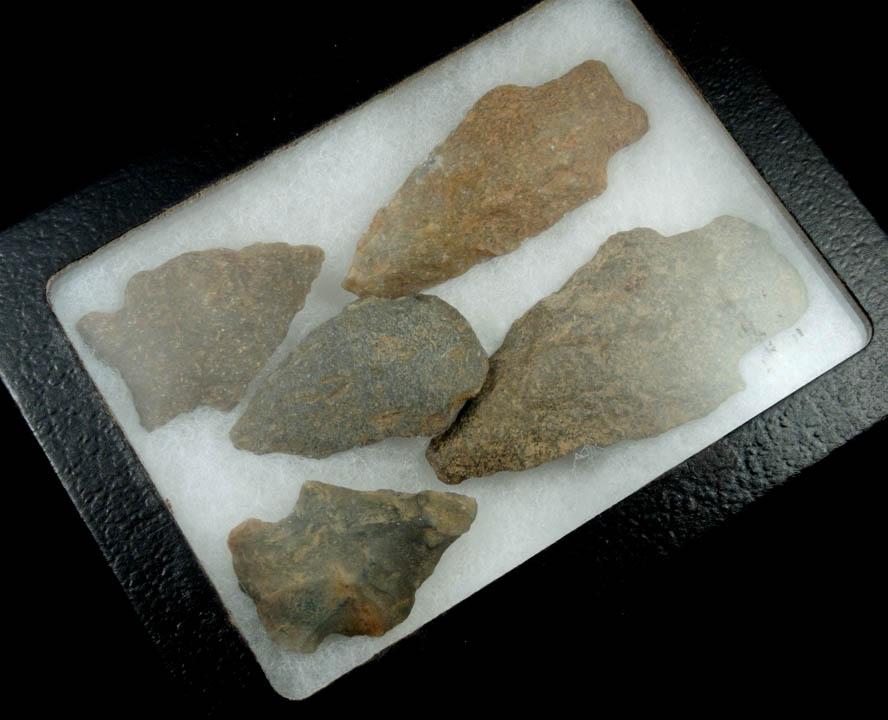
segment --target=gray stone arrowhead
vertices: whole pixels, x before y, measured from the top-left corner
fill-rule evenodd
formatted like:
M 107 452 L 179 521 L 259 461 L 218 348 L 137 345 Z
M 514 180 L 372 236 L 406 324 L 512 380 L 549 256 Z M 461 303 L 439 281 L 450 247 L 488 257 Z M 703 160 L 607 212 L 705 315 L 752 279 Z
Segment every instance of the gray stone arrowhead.
M 185 253 L 152 270 L 135 274 L 126 286 L 124 307 L 113 313 L 91 313 L 78 320 L 77 330 L 99 359 L 117 369 L 130 389 L 142 425 L 150 431 L 179 415 L 204 404 L 228 412 L 241 400 L 249 383 L 284 339 L 295 313 L 300 310 L 325 257 L 321 248 L 274 243 L 252 245 L 241 250 L 219 249 Z
M 605 191 L 607 162 L 615 152 L 640 138 L 649 127 L 644 109 L 626 100 L 604 63 L 588 60 L 563 76 L 537 87 L 506 85 L 494 88 L 475 103 L 459 126 L 412 173 L 388 205 L 379 211 L 359 243 L 343 287 L 359 295 L 395 297 L 414 293 L 461 274 L 479 262 L 517 249 L 524 239 L 540 234 L 566 213 Z
M 271 638 L 286 648 L 306 653 L 313 652 L 328 634 L 380 636 L 407 618 L 413 606 L 416 590 L 433 572 L 445 550 L 469 528 L 476 515 L 476 500 L 462 495 L 429 491 L 413 494 L 385 490 L 362 492 L 316 482 L 305 482 L 293 513 L 276 524 L 249 519 L 231 531 L 228 541 L 240 587 L 254 600 L 260 620 Z
M 616 234 L 557 292 L 543 299 L 513 324 L 503 343 L 490 360 L 490 371 L 482 391 L 466 406 L 451 428 L 431 441 L 426 456 L 441 480 L 452 483 L 505 470 L 523 470 L 562 456 L 585 445 L 606 446 L 624 440 L 651 437 L 715 410 L 724 400 L 745 387 L 737 366 L 742 355 L 769 337 L 795 323 L 807 308 L 807 289 L 793 266 L 772 247 L 766 231 L 727 215 L 700 229 L 666 238 L 647 227 Z
M 435 435 L 448 427 L 464 403 L 479 390 L 487 373 L 487 356 L 469 324 L 458 311 L 437 297 L 421 295 L 394 299 L 364 298 L 349 305 L 338 315 L 311 331 L 258 389 L 229 435 L 236 446 L 256 453 L 283 452 L 318 458 L 393 436 Z

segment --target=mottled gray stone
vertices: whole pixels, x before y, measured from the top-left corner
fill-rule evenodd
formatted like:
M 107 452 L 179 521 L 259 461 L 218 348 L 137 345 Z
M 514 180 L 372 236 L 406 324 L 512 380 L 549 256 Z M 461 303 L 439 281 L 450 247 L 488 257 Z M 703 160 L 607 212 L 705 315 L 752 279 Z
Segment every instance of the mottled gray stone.
M 360 242 L 343 286 L 356 294 L 394 297 L 414 293 L 461 274 L 479 262 L 516 250 L 524 239 L 538 235 L 571 210 L 605 191 L 607 162 L 615 152 L 640 138 L 648 128 L 645 110 L 627 100 L 603 63 L 588 60 L 562 76 L 535 88 L 505 84 L 488 92 L 471 108 L 462 123 L 411 174 L 389 204 L 378 212 Z
M 295 313 L 300 310 L 325 256 L 318 247 L 273 243 L 255 244 L 241 250 L 219 249 L 184 253 L 153 270 L 136 273 L 126 285 L 124 306 L 115 313 L 92 312 L 79 320 L 76 328 L 99 359 L 117 369 L 129 388 L 142 425 L 149 431 L 196 407 L 206 405 L 224 411 L 232 410 L 243 396 L 249 383 L 284 339 Z
M 338 315 L 310 332 L 259 388 L 230 434 L 233 444 L 256 453 L 283 452 L 317 458 L 392 436 L 435 435 L 448 427 L 464 403 L 479 390 L 487 373 L 487 356 L 467 321 L 452 307 L 437 297 L 420 295 L 395 299 L 364 298 L 349 305 Z
M 647 227 L 616 234 L 557 292 L 543 299 L 513 324 L 499 350 L 490 359 L 490 372 L 481 393 L 465 407 L 451 429 L 431 441 L 426 456 L 443 482 L 456 483 L 468 477 L 533 467 L 587 445 L 606 446 L 623 440 L 650 437 L 715 410 L 727 398 L 745 387 L 737 366 L 742 355 L 766 339 L 795 323 L 807 308 L 807 288 L 792 265 L 773 248 L 766 232 L 735 217 L 721 217 L 701 229 L 665 238 Z
M 228 541 L 240 586 L 255 602 L 259 617 L 270 638 L 284 647 L 302 652 L 313 652 L 328 634 L 380 636 L 407 618 L 413 606 L 417 588 L 432 574 L 446 548 L 469 528 L 476 515 L 476 500 L 462 495 L 429 491 L 413 494 L 384 490 L 362 492 L 316 482 L 305 482 L 293 513 L 276 524 L 249 518 L 230 533 Z

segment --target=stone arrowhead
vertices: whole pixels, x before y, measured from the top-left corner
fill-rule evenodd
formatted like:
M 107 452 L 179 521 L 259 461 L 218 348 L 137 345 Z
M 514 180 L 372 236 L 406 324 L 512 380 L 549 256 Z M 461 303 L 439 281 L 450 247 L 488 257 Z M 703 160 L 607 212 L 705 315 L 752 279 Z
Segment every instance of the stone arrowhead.
M 365 298 L 348 305 L 341 313 L 310 332 L 258 390 L 230 434 L 235 446 L 258 453 L 283 452 L 318 458 L 356 446 L 369 444 L 390 436 L 434 435 L 448 427 L 465 401 L 479 391 L 487 372 L 487 356 L 470 326 L 458 311 L 437 297 L 421 295 L 394 299 Z
M 468 477 L 533 467 L 587 445 L 607 446 L 622 440 L 653 436 L 708 413 L 745 386 L 737 366 L 742 354 L 798 320 L 807 307 L 807 288 L 792 265 L 773 248 L 765 231 L 734 217 L 720 217 L 704 228 L 667 238 L 646 227 L 616 234 L 557 292 L 543 299 L 513 324 L 499 350 L 490 359 L 490 371 L 482 391 L 465 408 L 451 428 L 431 441 L 426 456 L 443 482 L 456 483 Z
M 142 425 L 150 431 L 179 415 L 204 404 L 225 411 L 232 410 L 242 397 L 250 380 L 257 374 L 286 336 L 293 317 L 303 306 L 313 280 L 318 275 L 325 253 L 318 247 L 273 243 L 252 245 L 241 250 L 217 249 L 182 254 L 153 270 L 136 273 L 127 284 L 124 307 L 115 313 L 91 313 L 78 320 L 77 330 L 99 359 L 117 369 L 130 389 Z
M 249 519 L 231 531 L 228 541 L 240 586 L 255 602 L 259 618 L 271 638 L 286 648 L 306 653 L 313 652 L 328 634 L 380 636 L 404 620 L 413 608 L 416 590 L 433 572 L 445 550 L 471 526 L 476 514 L 476 500 L 459 494 L 428 491 L 412 494 L 384 490 L 362 492 L 316 482 L 304 483 L 294 513 L 276 524 Z
M 356 294 L 395 297 L 414 293 L 464 273 L 480 261 L 514 251 L 523 240 L 541 233 L 568 212 L 605 191 L 607 161 L 616 151 L 640 138 L 647 130 L 647 115 L 641 107 L 626 100 L 603 62 L 587 61 L 561 77 L 537 87 L 506 85 L 493 88 L 472 107 L 463 121 L 407 179 L 390 203 L 379 211 L 359 243 L 343 287 Z

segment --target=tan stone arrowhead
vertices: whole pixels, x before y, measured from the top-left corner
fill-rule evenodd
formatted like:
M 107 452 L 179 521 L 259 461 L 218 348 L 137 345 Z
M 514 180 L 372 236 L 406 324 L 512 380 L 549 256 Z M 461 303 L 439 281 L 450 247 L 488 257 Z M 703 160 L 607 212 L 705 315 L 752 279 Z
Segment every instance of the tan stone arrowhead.
M 623 440 L 650 437 L 714 411 L 726 398 L 746 387 L 737 367 L 742 354 L 797 321 L 807 307 L 807 289 L 794 267 L 772 247 L 766 231 L 736 218 L 722 217 L 700 229 L 666 238 L 646 227 L 615 235 L 557 292 L 543 299 L 515 322 L 490 362 L 490 370 L 481 392 L 465 406 L 451 428 L 431 441 L 426 456 L 441 480 L 452 484 L 469 477 L 530 468 L 588 445 L 607 446 Z
M 379 211 L 359 243 L 343 287 L 359 295 L 394 297 L 411 294 L 462 274 L 478 262 L 516 250 L 524 239 L 538 235 L 568 212 L 605 191 L 607 162 L 614 153 L 647 132 L 647 115 L 641 107 L 626 100 L 603 62 L 586 61 L 563 76 L 537 87 L 506 85 L 494 88 L 476 103 L 459 126 L 412 173 L 388 205 Z

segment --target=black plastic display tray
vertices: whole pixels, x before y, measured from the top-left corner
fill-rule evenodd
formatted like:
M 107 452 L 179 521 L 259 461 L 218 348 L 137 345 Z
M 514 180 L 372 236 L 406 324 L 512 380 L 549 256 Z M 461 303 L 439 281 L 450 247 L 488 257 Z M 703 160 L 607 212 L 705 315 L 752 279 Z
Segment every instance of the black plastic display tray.
M 723 552 L 748 582 L 784 574 L 772 564 L 742 568 L 744 546 L 760 560 L 772 541 L 778 557 L 790 557 L 775 528 L 783 522 L 840 534 L 873 522 L 871 489 L 850 474 L 878 451 L 888 411 L 888 297 L 885 292 L 888 244 L 880 227 L 765 79 L 779 90 L 884 223 L 884 205 L 862 163 L 847 146 L 867 148 L 873 164 L 885 160 L 884 141 L 859 137 L 878 130 L 865 94 L 866 62 L 879 54 L 868 47 L 867 19 L 766 13 L 767 3 L 753 2 L 734 15 L 701 2 L 636 3 L 762 175 L 857 299 L 872 324 L 873 338 L 864 350 L 660 478 L 368 663 L 296 707 L 277 696 L 264 679 L 142 468 L 85 372 L 46 301 L 45 284 L 54 273 L 210 184 L 379 92 L 534 4 L 513 2 L 473 7 L 458 2 L 427 17 L 389 8 L 355 10 L 319 9 L 311 24 L 302 23 L 285 46 L 280 29 L 266 28 L 265 42 L 202 44 L 156 38 L 150 60 L 128 62 L 125 44 L 74 54 L 51 70 L 52 83 L 13 85 L 9 99 L 22 118 L 6 136 L 13 173 L 0 244 L 0 373 L 42 449 L 38 450 L 12 407 L 4 406 L 8 454 L 19 459 L 19 470 L 7 470 L 19 539 L 13 567 L 17 615 L 7 620 L 25 631 L 21 666 L 86 705 L 111 703 L 136 692 L 145 705 L 186 696 L 203 708 L 259 707 L 311 709 L 387 697 L 434 698 L 441 690 L 525 694 L 601 683 L 601 693 L 653 665 L 667 678 L 679 677 L 670 660 L 687 651 L 697 674 L 712 670 L 707 656 L 730 668 L 729 651 L 752 626 L 779 615 L 787 596 L 759 585 L 740 589 L 740 603 L 760 599 L 772 612 L 743 608 L 716 592 L 706 595 L 705 573 L 726 593 L 737 592 L 718 563 Z M 836 576 L 838 566 L 867 570 L 867 549 L 814 538 L 813 544 L 859 555 L 834 562 L 819 589 L 847 613 L 846 595 L 866 592 L 856 573 Z M 761 499 L 790 479 L 810 479 L 815 491 Z M 43 452 L 102 551 L 102 561 L 51 475 Z M 831 621 L 807 607 L 799 616 L 824 623 L 811 632 L 840 643 Z M 148 635 L 138 626 L 104 565 L 117 576 Z M 799 525 L 797 509 L 836 512 Z M 107 74 L 120 53 L 123 79 Z M 720 524 L 736 534 L 712 534 Z M 821 56 L 827 39 L 833 58 Z

